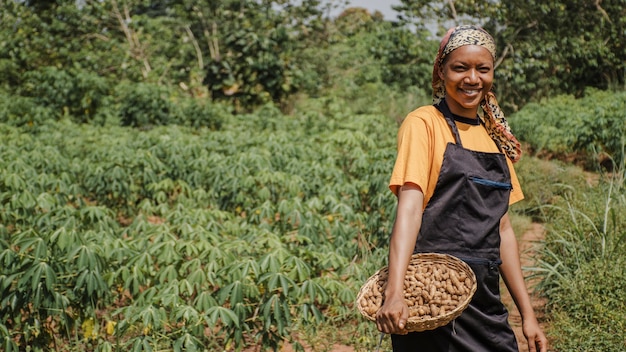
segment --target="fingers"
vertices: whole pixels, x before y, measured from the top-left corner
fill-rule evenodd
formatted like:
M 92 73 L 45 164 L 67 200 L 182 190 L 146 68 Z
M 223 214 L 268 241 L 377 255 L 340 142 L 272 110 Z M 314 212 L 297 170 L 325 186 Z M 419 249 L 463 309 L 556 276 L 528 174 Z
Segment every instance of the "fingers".
M 547 339 L 544 335 L 540 333 L 533 336 L 529 336 L 528 341 L 529 352 L 547 352 L 548 350 L 548 346 Z
M 548 341 L 545 335 L 541 329 L 536 319 L 532 318 L 532 319 L 525 320 L 523 324 L 523 330 L 528 342 L 528 346 L 529 352 L 548 352 Z
M 381 317 L 377 318 L 377 326 L 378 330 L 384 333 L 389 334 L 397 334 L 403 330 L 405 323 L 397 320 L 392 317 L 388 317 L 384 316 L 386 317 Z
M 384 333 L 389 334 L 405 334 L 409 332 L 406 329 L 406 325 L 407 319 L 406 314 L 402 310 L 398 311 L 394 311 L 390 312 L 382 309 L 378 313 L 376 318 L 376 322 L 378 330 Z
M 543 334 L 539 336 L 537 340 L 538 340 L 538 344 L 540 349 L 540 352 L 547 352 L 548 350 L 548 345 L 547 338 Z
M 400 330 L 404 330 L 406 323 L 405 319 L 401 318 L 398 322 L 398 327 Z

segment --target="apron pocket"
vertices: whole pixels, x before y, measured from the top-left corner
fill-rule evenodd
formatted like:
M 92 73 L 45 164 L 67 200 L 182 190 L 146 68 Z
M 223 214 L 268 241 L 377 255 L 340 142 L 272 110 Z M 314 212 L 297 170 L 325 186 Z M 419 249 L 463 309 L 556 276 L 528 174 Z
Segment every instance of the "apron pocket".
M 486 186 L 502 189 L 510 190 L 512 189 L 512 185 L 511 183 L 501 182 L 491 180 L 473 176 L 470 176 L 469 179 L 473 182 L 481 185 Z

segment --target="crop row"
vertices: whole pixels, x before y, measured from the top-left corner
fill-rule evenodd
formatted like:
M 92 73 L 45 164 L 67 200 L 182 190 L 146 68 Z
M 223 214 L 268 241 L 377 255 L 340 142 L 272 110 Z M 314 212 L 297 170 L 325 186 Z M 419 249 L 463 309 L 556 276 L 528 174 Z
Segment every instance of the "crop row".
M 55 344 L 83 345 L 103 351 L 127 344 L 136 350 L 163 347 L 181 349 L 204 346 L 241 348 L 250 343 L 273 347 L 288 336 L 294 326 L 352 317 L 355 292 L 367 273 L 380 264 L 381 254 L 374 249 L 384 244 L 394 200 L 385 186 L 393 160 L 394 124 L 382 117 L 363 115 L 345 122 L 322 115 L 287 117 L 268 107 L 257 114 L 233 116 L 221 131 L 195 130 L 172 126 L 143 131 L 128 128 L 83 126 L 62 122 L 45 124 L 32 131 L 2 125 L 0 180 L 1 223 L 0 288 L 2 292 L 0 337 L 7 352 L 28 345 L 45 348 Z M 362 264 L 374 251 L 376 260 Z

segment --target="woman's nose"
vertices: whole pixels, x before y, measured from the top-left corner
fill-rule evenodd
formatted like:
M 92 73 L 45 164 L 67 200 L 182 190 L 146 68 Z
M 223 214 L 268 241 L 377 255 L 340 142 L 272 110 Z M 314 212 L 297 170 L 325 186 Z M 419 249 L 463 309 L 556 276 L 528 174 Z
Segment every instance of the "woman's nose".
M 467 71 L 467 74 L 465 78 L 466 83 L 471 84 L 473 84 L 478 83 L 479 77 L 478 73 L 475 69 L 471 69 Z

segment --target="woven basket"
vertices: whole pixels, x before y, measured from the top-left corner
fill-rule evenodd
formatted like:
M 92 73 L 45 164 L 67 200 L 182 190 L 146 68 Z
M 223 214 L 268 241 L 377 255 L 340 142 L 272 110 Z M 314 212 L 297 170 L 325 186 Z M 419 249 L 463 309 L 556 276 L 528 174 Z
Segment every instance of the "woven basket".
M 469 304 L 476 290 L 476 278 L 474 272 L 465 262 L 451 255 L 435 253 L 419 253 L 412 256 L 407 271 L 404 284 L 405 300 L 409 308 L 409 317 L 405 329 L 411 332 L 418 331 L 431 330 L 445 325 L 459 316 Z M 356 302 L 358 310 L 368 320 L 375 321 L 377 312 L 382 304 L 388 276 L 388 266 L 380 269 L 366 281 L 358 293 Z

